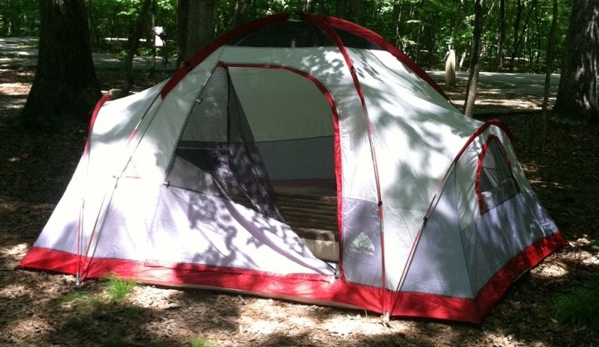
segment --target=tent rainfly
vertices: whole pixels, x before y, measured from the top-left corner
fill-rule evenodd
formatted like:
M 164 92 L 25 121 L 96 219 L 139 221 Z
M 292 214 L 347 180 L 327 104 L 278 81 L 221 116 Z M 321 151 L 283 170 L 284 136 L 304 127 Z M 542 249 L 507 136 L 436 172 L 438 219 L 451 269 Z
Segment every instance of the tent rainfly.
M 416 317 L 481 323 L 515 279 L 567 242 L 539 202 L 520 167 L 504 126 L 499 121 L 481 122 L 461 115 L 434 81 L 403 53 L 370 30 L 340 19 L 309 14 L 301 15 L 279 14 L 252 21 L 225 34 L 195 55 L 169 79 L 142 92 L 117 100 L 102 99 L 95 109 L 84 153 L 64 194 L 36 242 L 21 262 L 21 267 L 76 274 L 78 281 L 113 274 L 151 284 L 218 289 L 310 303 L 363 309 L 391 317 Z

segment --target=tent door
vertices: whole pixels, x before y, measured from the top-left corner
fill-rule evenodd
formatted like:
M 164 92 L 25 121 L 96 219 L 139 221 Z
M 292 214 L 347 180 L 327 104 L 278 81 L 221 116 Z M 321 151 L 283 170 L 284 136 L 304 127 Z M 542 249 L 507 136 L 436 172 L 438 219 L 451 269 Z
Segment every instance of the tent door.
M 266 168 L 270 182 L 276 195 L 276 201 L 286 223 L 298 234 L 317 257 L 327 261 L 339 261 L 338 236 L 336 170 L 335 163 L 334 126 L 336 109 L 331 97 L 326 97 L 326 88 L 315 78 L 294 70 L 279 66 L 229 66 L 229 73 L 260 154 Z
M 334 134 L 332 106 L 314 81 L 300 74 L 281 68 L 220 66 L 216 69 L 197 99 L 191 111 L 176 150 L 176 157 L 193 166 L 196 174 L 176 172 L 181 166 L 174 165 L 167 180 L 173 185 L 205 194 L 228 199 L 259 212 L 264 215 L 286 223 L 300 236 L 316 256 L 328 261 L 336 261 L 338 257 L 338 232 L 334 145 Z
M 185 173 L 171 171 L 167 179 L 171 184 L 207 195 L 226 198 L 282 222 L 282 218 L 273 198 L 274 195 L 267 172 L 241 105 L 229 77 L 227 70 L 219 67 L 215 71 L 200 94 L 192 108 L 175 153 L 177 157 L 193 165 L 198 173 L 190 180 L 176 179 L 180 177 L 191 177 Z

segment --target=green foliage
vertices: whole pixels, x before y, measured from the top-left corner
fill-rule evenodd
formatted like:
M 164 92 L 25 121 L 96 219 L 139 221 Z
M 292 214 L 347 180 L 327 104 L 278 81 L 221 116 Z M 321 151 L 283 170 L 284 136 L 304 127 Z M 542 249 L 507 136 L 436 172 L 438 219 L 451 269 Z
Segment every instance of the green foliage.
M 126 48 L 126 40 L 131 34 L 137 19 L 144 0 L 95 0 L 91 2 L 92 38 L 95 51 L 104 51 L 117 53 Z M 165 28 L 169 38 L 175 38 L 177 30 L 176 8 L 177 4 L 177 0 L 154 0 L 153 5 L 151 9 L 152 19 L 145 23 L 145 32 L 146 46 L 150 47 L 153 37 L 152 26 L 161 26 Z
M 191 347 L 203 347 L 208 346 L 209 340 L 206 338 L 195 338 L 197 339 L 193 339 L 190 343 Z
M 78 302 L 85 301 L 89 300 L 91 298 L 91 294 L 89 292 L 81 291 L 77 291 L 75 292 L 69 293 L 63 300 L 68 303 Z
M 460 0 L 348 0 L 345 19 L 356 22 L 380 34 L 390 42 L 394 43 L 409 56 L 426 69 L 443 67 L 443 61 L 448 48 L 454 49 L 459 57 L 465 54 L 464 67 L 468 64 L 471 47 L 472 32 L 473 2 Z M 500 51 L 504 61 L 510 65 L 514 56 L 512 69 L 528 72 L 542 72 L 544 68 L 552 10 L 552 1 L 534 0 L 523 0 L 517 3 L 505 0 L 505 16 L 502 22 L 500 15 L 500 1 L 484 2 L 484 28 L 482 70 L 497 70 Z M 126 40 L 130 35 L 144 0 L 95 0 L 90 2 L 91 24 L 91 33 L 94 50 L 118 53 L 126 48 Z M 307 11 L 305 0 L 255 0 L 247 3 L 247 9 L 241 18 L 238 13 L 243 1 L 215 0 L 214 21 L 214 35 L 219 35 L 231 29 L 237 24 L 273 13 Z M 0 36 L 38 35 L 39 25 L 39 5 L 37 1 L 23 0 L 0 0 Z M 151 26 L 161 26 L 166 29 L 171 47 L 176 47 L 177 29 L 177 0 L 153 0 L 151 12 L 153 18 L 146 23 L 146 39 L 137 54 L 150 55 L 152 51 L 152 37 Z M 555 52 L 562 52 L 569 16 L 574 0 L 559 1 L 559 14 Z M 315 0 L 310 3 L 310 11 L 321 14 L 337 16 L 337 2 L 330 0 Z M 502 26 L 505 30 L 505 42 L 500 50 L 499 33 Z M 561 62 L 555 61 L 554 68 L 559 68 Z
M 118 347 L 127 346 L 129 345 L 127 341 L 119 334 L 111 333 L 113 334 L 109 334 L 106 338 L 104 338 L 102 342 L 103 346 L 108 347 Z
M 132 343 L 126 339 L 127 334 L 137 323 L 143 316 L 143 309 L 136 306 L 124 306 L 119 304 L 109 303 L 104 303 L 97 299 L 93 298 L 89 300 L 88 304 L 95 303 L 93 306 L 89 305 L 85 308 L 79 307 L 63 315 L 65 319 L 65 328 L 74 330 L 79 332 L 81 336 L 85 336 L 85 341 L 95 341 L 100 342 L 102 346 L 128 346 Z
M 557 296 L 553 303 L 553 310 L 556 318 L 565 323 L 575 326 L 587 325 L 590 326 L 597 326 L 599 323 L 599 280 L 595 280 L 587 286 L 576 288 L 567 293 Z
M 39 35 L 39 6 L 38 1 L 24 0 L 0 0 L 0 36 L 4 37 L 8 36 L 12 36 L 16 37 L 21 36 L 35 36 Z
M 445 55 L 449 47 L 456 50 L 458 57 L 465 53 L 468 61 L 471 48 L 473 21 L 473 2 L 457 0 L 444 1 L 434 0 L 429 1 L 411 0 L 362 0 L 370 10 L 358 18 L 348 10 L 348 18 L 379 33 L 389 41 L 395 43 L 407 54 L 425 68 L 442 68 Z M 502 23 L 506 34 L 501 55 L 508 60 L 515 51 L 516 68 L 523 71 L 540 72 L 543 68 L 549 28 L 551 23 L 551 2 L 537 0 L 522 0 L 520 8 L 512 2 L 505 0 L 505 18 Z M 484 33 L 482 62 L 484 70 L 496 70 L 499 51 L 499 33 L 501 20 L 498 2 L 484 2 Z M 568 14 L 571 8 L 572 0 L 560 1 L 558 35 L 561 39 L 555 49 L 559 52 L 567 27 Z M 523 11 L 520 22 L 516 23 L 517 10 Z M 353 5 L 361 1 L 349 2 Z M 554 66 L 559 67 L 559 61 Z M 465 61 L 464 66 L 469 62 Z
M 101 281 L 101 285 L 97 294 L 89 291 L 73 291 L 61 299 L 59 305 L 62 309 L 66 328 L 76 330 L 88 341 L 95 341 L 104 346 L 118 347 L 132 345 L 127 337 L 128 333 L 144 315 L 144 308 L 123 303 L 123 299 L 131 290 L 136 282 L 120 279 L 112 275 Z M 105 291 L 108 293 L 108 298 L 100 293 Z
M 127 294 L 129 294 L 137 284 L 135 281 L 124 279 L 119 278 L 112 274 L 105 279 L 105 283 L 109 298 L 111 302 L 117 303 L 123 301 Z
M 121 303 L 124 299 L 133 289 L 138 284 L 135 281 L 119 278 L 113 274 L 111 274 L 102 281 L 103 286 L 106 291 L 108 299 L 108 302 L 104 299 L 86 291 L 75 291 L 70 293 L 61 300 L 68 305 L 77 310 L 81 313 L 87 313 L 99 310 L 105 310 L 113 305 Z M 134 307 L 129 313 L 135 314 L 136 309 Z

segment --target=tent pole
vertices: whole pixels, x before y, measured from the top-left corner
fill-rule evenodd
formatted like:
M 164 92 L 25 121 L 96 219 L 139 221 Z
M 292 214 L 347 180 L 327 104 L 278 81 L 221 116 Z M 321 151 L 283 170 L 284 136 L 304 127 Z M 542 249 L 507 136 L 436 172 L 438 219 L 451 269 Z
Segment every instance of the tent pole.
M 356 91 L 359 97 L 363 111 L 363 116 L 367 129 L 367 133 L 370 149 L 376 189 L 376 194 L 379 216 L 380 250 L 381 248 L 381 311 L 385 314 L 389 314 L 389 310 L 386 306 L 385 298 L 386 286 L 386 277 L 384 243 L 384 230 L 383 205 L 380 181 L 376 153 L 372 137 L 373 133 L 372 126 L 369 115 L 368 109 L 366 105 L 365 97 L 355 68 L 347 50 L 343 42 L 339 36 L 329 23 L 320 17 L 313 15 L 306 15 L 306 18 L 323 30 L 335 44 L 338 48 L 344 59 L 351 76 Z

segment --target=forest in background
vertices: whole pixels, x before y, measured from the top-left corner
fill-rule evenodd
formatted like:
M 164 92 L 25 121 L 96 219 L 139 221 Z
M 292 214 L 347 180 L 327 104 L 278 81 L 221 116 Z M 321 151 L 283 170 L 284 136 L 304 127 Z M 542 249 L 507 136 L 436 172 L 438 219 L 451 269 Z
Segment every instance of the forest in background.
M 105 281 L 90 281 L 82 288 L 75 287 L 72 277 L 41 272 L 18 271 L 17 265 L 43 226 L 67 184 L 85 141 L 85 127 L 38 133 L 14 125 L 32 84 L 35 71 L 24 69 L 0 70 L 0 179 L 0 345 L 89 345 L 93 340 L 97 346 L 224 346 L 246 345 L 277 346 L 283 345 L 322 346 L 568 346 L 597 344 L 599 240 L 598 198 L 596 180 L 598 144 L 596 127 L 553 126 L 548 134 L 539 135 L 540 124 L 546 123 L 538 112 L 509 113 L 493 114 L 514 130 L 515 148 L 533 187 L 570 243 L 519 280 L 481 327 L 424 321 L 394 320 L 384 326 L 378 317 L 365 313 L 194 290 L 177 290 L 137 285 L 122 302 L 113 301 L 107 293 Z M 331 1 L 313 2 L 246 1 L 228 2 L 205 0 L 213 5 L 212 36 L 218 36 L 235 25 L 266 14 L 281 12 L 308 11 L 346 18 L 379 33 L 402 49 L 425 69 L 442 69 L 447 48 L 455 49 L 463 70 L 467 68 L 474 28 L 474 1 Z M 542 72 L 546 58 L 553 1 L 485 0 L 483 4 L 484 23 L 481 71 Z M 128 55 L 127 38 L 132 36 L 141 17 L 146 38 L 153 39 L 152 26 L 159 25 L 167 28 L 170 54 L 176 55 L 179 35 L 177 17 L 178 1 L 151 0 L 150 16 L 142 16 L 139 11 L 148 0 L 90 0 L 92 51 Z M 40 1 L 18 1 L 0 0 L 0 36 L 39 36 Z M 565 49 L 568 21 L 574 0 L 558 1 L 554 72 L 558 72 Z M 509 100 L 518 105 L 523 98 L 504 86 L 482 85 L 481 94 L 494 96 L 490 103 Z M 96 67 L 102 90 L 124 82 L 122 71 L 100 69 Z M 154 84 L 143 71 L 137 71 L 135 92 Z M 454 101 L 463 99 L 463 84 L 446 91 Z M 150 39 L 136 49 L 136 54 L 150 56 L 153 48 Z M 524 96 L 536 105 L 541 104 L 538 97 Z
M 310 12 L 344 18 L 376 32 L 395 45 L 425 69 L 443 69 L 446 55 L 450 49 L 455 50 L 458 68 L 467 69 L 471 53 L 475 2 L 463 0 L 298 0 L 285 1 L 280 0 L 204 0 L 208 8 L 213 8 L 212 25 L 212 39 L 237 25 L 262 16 L 282 12 Z M 499 71 L 544 73 L 546 61 L 553 6 L 552 0 L 487 0 L 482 2 L 484 23 L 481 52 L 481 71 Z M 150 16 L 141 14 L 145 0 L 91 0 L 90 4 L 92 48 L 94 52 L 124 53 L 127 47 L 123 39 L 133 36 L 138 20 L 142 20 L 147 44 L 140 45 L 137 54 L 151 56 L 153 39 L 152 26 L 165 27 L 168 37 L 170 54 L 176 56 L 177 41 L 180 36 L 177 20 L 178 0 L 151 0 Z M 27 0 L 0 0 L 0 36 L 39 36 L 39 2 Z M 558 1 L 558 17 L 554 44 L 552 48 L 556 60 L 553 66 L 556 73 L 559 68 L 573 0 Z

